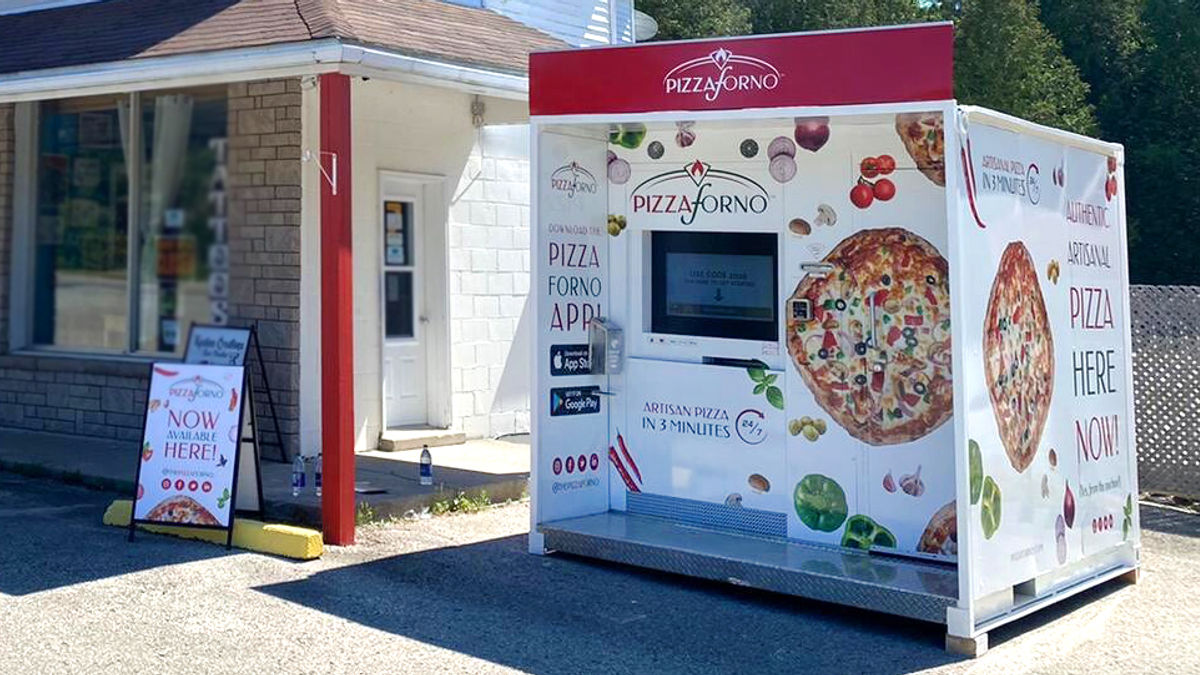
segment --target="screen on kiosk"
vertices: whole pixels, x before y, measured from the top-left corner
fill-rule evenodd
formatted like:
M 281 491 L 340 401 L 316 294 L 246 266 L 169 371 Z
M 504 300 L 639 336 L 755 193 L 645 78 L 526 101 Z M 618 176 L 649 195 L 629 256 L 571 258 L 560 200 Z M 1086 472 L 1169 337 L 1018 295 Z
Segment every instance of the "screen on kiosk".
M 778 336 L 777 317 L 778 295 L 777 268 L 777 238 L 775 234 L 749 233 L 676 232 L 651 232 L 651 331 L 659 333 L 766 341 L 776 341 Z

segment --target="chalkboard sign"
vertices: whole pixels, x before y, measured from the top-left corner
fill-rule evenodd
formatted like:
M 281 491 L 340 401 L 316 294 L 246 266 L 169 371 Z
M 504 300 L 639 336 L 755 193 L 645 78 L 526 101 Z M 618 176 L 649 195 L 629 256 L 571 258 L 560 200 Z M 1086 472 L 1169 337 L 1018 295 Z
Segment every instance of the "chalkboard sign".
M 245 366 L 249 348 L 252 330 L 248 328 L 208 325 L 193 325 L 190 330 L 183 362 L 193 364 L 226 365 Z

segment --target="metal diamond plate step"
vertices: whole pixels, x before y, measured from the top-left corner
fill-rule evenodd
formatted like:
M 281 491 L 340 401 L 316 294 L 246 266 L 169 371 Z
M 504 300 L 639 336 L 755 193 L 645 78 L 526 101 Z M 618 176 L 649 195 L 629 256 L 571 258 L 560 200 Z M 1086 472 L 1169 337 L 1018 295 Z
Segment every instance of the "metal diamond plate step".
M 939 623 L 946 623 L 946 608 L 957 604 L 957 570 L 951 565 L 870 554 L 831 547 L 703 529 L 658 518 L 611 512 L 541 524 L 538 529 L 544 534 L 546 549 L 730 583 Z

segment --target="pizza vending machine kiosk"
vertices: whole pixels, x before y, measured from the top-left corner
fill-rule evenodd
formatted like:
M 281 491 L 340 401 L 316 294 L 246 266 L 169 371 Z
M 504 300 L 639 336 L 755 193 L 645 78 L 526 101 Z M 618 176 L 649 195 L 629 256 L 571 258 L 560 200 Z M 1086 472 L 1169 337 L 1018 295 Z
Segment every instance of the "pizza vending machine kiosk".
M 531 552 L 562 551 L 738 583 L 946 624 L 949 648 L 979 654 L 989 629 L 1119 575 L 1136 580 L 1139 540 L 1132 404 L 1122 147 L 957 103 L 952 98 L 952 26 L 924 25 L 534 53 L 531 59 L 533 317 L 535 322 Z M 863 76 L 862 53 L 888 53 Z

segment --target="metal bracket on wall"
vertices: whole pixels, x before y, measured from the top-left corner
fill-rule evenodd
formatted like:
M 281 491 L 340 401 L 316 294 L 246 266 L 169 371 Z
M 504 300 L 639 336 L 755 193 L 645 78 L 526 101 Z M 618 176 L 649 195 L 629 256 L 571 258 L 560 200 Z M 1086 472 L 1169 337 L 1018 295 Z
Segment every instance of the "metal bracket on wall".
M 319 151 L 319 154 L 322 159 L 328 155 L 331 159 L 331 169 L 327 173 L 323 161 L 318 161 L 317 166 L 322 176 L 330 185 L 332 195 L 336 196 L 338 192 L 337 170 L 338 156 L 336 152 Z M 306 162 L 313 160 L 313 154 L 311 150 L 305 150 L 302 156 L 302 160 Z

